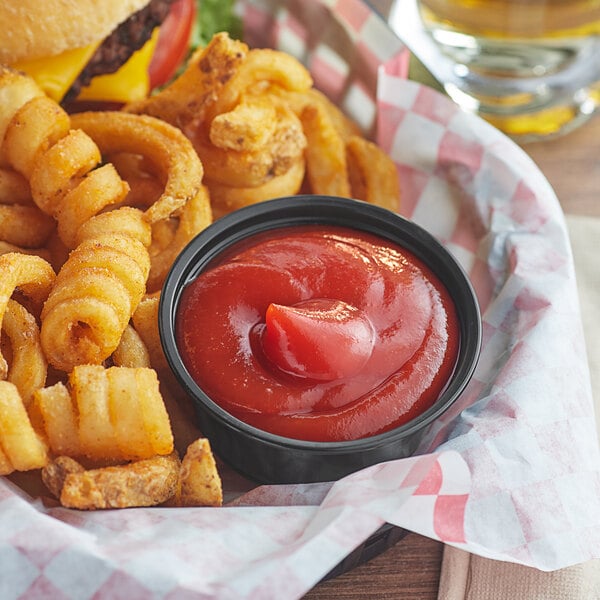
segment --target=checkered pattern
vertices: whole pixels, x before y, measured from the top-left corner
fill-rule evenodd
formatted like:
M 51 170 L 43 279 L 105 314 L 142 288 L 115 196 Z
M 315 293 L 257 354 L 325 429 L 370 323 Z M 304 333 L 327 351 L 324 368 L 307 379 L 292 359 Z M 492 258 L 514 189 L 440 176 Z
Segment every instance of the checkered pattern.
M 7 480 L 0 480 L 0 598 L 282 598 L 299 597 L 386 521 L 483 555 L 553 569 L 600 555 L 600 467 L 570 250 L 560 210 L 551 188 L 527 156 L 494 129 L 464 113 L 436 92 L 405 80 L 407 59 L 397 39 L 357 0 L 294 0 L 278 4 L 254 0 L 238 3 L 245 22 L 245 38 L 253 45 L 278 47 L 304 59 L 311 68 L 316 82 L 363 124 L 396 160 L 403 190 L 402 213 L 428 228 L 455 254 L 472 278 L 483 310 L 484 332 L 483 352 L 475 377 L 455 406 L 433 426 L 417 457 L 376 465 L 333 484 L 258 487 L 221 509 L 142 509 L 83 513 L 33 501 Z M 224 481 L 235 480 L 224 471 Z

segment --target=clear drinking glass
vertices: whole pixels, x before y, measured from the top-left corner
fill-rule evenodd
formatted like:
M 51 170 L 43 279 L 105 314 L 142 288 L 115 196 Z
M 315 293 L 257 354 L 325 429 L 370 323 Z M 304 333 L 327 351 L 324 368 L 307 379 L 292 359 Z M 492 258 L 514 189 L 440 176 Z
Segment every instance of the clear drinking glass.
M 455 101 L 474 110 L 509 135 L 522 140 L 537 139 L 567 131 L 584 121 L 594 112 L 600 103 L 600 0 L 418 0 L 418 9 L 423 25 L 442 54 L 453 62 L 453 86 L 448 91 Z

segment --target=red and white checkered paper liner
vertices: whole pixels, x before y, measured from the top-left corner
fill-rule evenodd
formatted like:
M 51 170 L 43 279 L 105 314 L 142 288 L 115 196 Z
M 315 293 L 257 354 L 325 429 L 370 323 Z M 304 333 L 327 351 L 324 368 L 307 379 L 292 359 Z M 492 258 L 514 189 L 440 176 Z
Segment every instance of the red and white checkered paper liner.
M 7 480 L 0 480 L 0 597 L 69 599 L 194 598 L 299 598 L 386 521 L 480 554 L 551 570 L 600 556 L 600 464 L 571 253 L 561 209 L 550 186 L 523 152 L 486 123 L 457 109 L 450 101 L 428 88 L 406 80 L 407 55 L 383 22 L 358 0 L 299 0 L 288 2 L 257 0 L 238 4 L 246 26 L 245 38 L 252 44 L 282 48 L 302 58 L 310 66 L 316 82 L 362 124 L 396 160 L 403 189 L 402 213 L 429 229 L 456 255 L 474 282 L 483 311 L 484 336 L 481 360 L 474 378 L 459 402 L 433 427 L 415 457 L 377 465 L 332 484 L 258 487 L 221 508 L 153 508 L 85 513 L 52 506 L 28 496 Z

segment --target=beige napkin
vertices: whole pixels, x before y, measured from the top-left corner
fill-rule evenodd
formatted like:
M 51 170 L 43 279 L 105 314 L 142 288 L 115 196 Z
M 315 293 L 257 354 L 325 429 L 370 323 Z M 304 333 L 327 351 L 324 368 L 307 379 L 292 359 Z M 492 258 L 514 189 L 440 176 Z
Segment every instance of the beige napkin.
M 446 545 L 444 552 L 438 596 L 439 600 L 600 600 L 600 559 L 549 573 L 518 565 L 486 559 Z M 595 405 L 597 426 L 600 435 L 600 269 L 598 265 L 600 254 L 600 218 L 568 215 L 567 221 L 574 257 Z

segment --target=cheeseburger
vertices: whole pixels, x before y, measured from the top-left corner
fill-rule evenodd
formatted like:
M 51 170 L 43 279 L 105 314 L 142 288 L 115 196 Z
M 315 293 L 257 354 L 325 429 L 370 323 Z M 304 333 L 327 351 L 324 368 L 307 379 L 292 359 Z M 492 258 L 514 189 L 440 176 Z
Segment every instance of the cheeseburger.
M 126 103 L 146 97 L 153 88 L 169 80 L 186 57 L 196 11 L 196 0 L 5 0 L 0 3 L 0 62 L 30 74 L 50 97 L 64 104 L 80 101 Z

